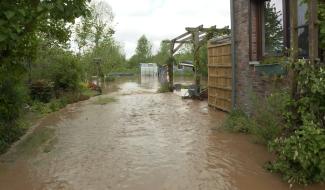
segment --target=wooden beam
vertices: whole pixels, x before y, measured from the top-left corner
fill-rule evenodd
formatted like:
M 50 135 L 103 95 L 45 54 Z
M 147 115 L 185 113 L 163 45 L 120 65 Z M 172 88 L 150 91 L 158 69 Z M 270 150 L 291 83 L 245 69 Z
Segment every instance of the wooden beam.
M 183 40 L 179 41 L 175 41 L 175 43 L 192 43 L 192 41 L 188 40 Z
M 175 49 L 174 47 L 173 54 L 174 54 L 185 44 L 182 43 L 177 46 L 176 47 Z
M 298 7 L 298 3 L 297 0 L 290 0 L 290 14 L 291 12 L 290 21 L 290 31 L 291 31 L 290 35 L 291 37 L 290 42 L 290 46 L 292 50 L 291 54 L 291 58 L 294 60 L 296 60 L 298 57 L 298 27 L 297 29 L 298 23 L 298 15 L 297 11 Z
M 176 41 L 185 37 L 188 35 L 190 35 L 190 33 L 188 32 L 185 33 L 173 39 L 175 41 Z
M 318 1 L 316 0 L 309 0 L 308 3 L 308 12 L 309 16 L 308 20 L 309 24 L 309 57 L 312 62 L 319 58 L 319 48 L 318 44 L 319 36 L 319 30 L 317 22 L 318 20 Z
M 185 31 L 192 32 L 203 29 L 203 25 L 201 25 L 197 27 L 188 27 L 184 28 L 187 30 Z

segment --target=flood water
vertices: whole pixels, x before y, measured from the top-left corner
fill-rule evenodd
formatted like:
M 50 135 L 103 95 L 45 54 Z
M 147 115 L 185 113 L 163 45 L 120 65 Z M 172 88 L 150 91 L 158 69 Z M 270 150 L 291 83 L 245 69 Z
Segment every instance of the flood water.
M 133 79 L 127 78 L 110 84 L 106 94 L 100 97 L 95 97 L 87 101 L 71 105 L 64 109 L 45 118 L 39 122 L 37 129 L 47 127 L 55 129 L 53 147 L 46 152 L 40 147 L 37 152 L 27 156 L 22 155 L 13 150 L 1 157 L 0 170 L 0 190 L 24 190 L 28 189 L 45 190 L 177 190 L 283 190 L 289 189 L 289 185 L 281 181 L 281 177 L 266 172 L 263 168 L 263 164 L 272 158 L 264 146 L 254 144 L 248 136 L 226 133 L 219 129 L 225 117 L 224 113 L 209 109 L 206 101 L 183 100 L 178 95 L 171 93 L 160 94 L 156 93 L 159 84 L 156 79 L 150 78 Z M 95 104 L 97 98 L 113 97 L 117 100 L 104 105 Z M 314 186 L 305 189 L 312 190 L 324 189 L 324 186 Z

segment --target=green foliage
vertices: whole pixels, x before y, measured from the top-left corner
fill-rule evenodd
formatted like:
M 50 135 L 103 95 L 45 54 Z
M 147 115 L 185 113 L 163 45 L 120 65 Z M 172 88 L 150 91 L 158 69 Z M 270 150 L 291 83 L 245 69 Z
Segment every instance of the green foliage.
M 25 123 L 20 121 L 15 121 L 13 124 L 12 122 L 10 126 L 4 123 L 1 123 L 0 121 L 0 154 L 4 153 L 10 146 L 13 143 L 18 140 L 19 140 L 20 136 L 22 136 L 26 130 L 26 128 L 27 128 Z
M 257 97 L 256 96 L 254 101 L 253 99 L 254 109 L 252 117 L 254 124 L 251 131 L 255 136 L 256 140 L 264 144 L 267 144 L 272 141 L 279 136 L 280 136 L 284 129 L 285 123 L 285 118 L 284 114 L 288 107 L 290 101 L 290 97 L 288 93 L 284 91 L 285 92 L 279 92 L 273 93 L 266 98 L 262 99 Z
M 240 110 L 234 110 L 230 112 L 224 124 L 224 127 L 228 130 L 232 132 L 246 133 L 250 133 L 251 132 L 251 128 L 253 124 L 252 120 L 249 118 L 247 114 Z
M 156 63 L 160 65 L 164 65 L 170 56 L 170 45 L 168 43 L 164 43 L 163 40 L 160 45 L 160 47 L 156 55 L 154 55 L 153 60 Z
M 253 105 L 254 109 L 250 116 L 249 116 L 240 110 L 235 110 L 230 113 L 225 123 L 224 127 L 229 130 L 233 132 L 248 133 L 253 134 L 256 140 L 261 143 L 267 144 L 275 139 L 280 136 L 284 128 L 285 122 L 284 112 L 285 112 L 289 101 L 290 101 L 289 95 L 285 92 L 277 92 L 279 93 L 274 93 L 265 99 L 259 98 L 254 95 Z
M 296 183 L 303 184 L 308 184 L 316 182 L 325 182 L 325 130 L 323 129 L 317 128 L 317 126 L 313 124 L 307 124 L 299 130 L 295 131 L 293 135 L 287 138 L 278 138 L 270 145 L 270 149 L 277 154 L 277 158 L 275 162 L 268 165 L 268 169 L 274 172 L 277 172 L 282 174 L 285 180 L 292 184 Z
M 63 56 L 53 58 L 53 60 L 56 63 L 52 65 L 50 69 L 51 74 L 51 78 L 54 83 L 54 86 L 56 90 L 68 90 L 75 91 L 79 89 L 80 88 L 81 76 L 80 77 L 81 71 L 80 65 L 78 62 L 76 58 L 70 55 L 61 55 Z
M 325 133 L 324 129 L 325 111 L 325 70 L 323 65 L 312 64 L 305 60 L 300 60 L 297 62 L 292 62 L 291 67 L 297 74 L 298 88 L 292 101 L 284 112 L 287 121 L 286 126 L 285 136 L 274 141 L 271 145 L 271 150 L 277 154 L 277 158 L 275 162 L 271 163 L 268 167 L 271 171 L 278 172 L 282 174 L 285 180 L 292 184 L 295 183 L 306 184 L 325 181 Z
M 88 77 L 93 76 L 98 74 L 98 65 L 94 63 L 94 59 L 100 59 L 100 63 L 99 67 L 100 69 L 101 75 L 106 75 L 112 72 L 116 72 L 124 69 L 127 68 L 125 57 L 125 56 L 119 43 L 117 42 L 112 38 L 107 38 L 105 39 L 99 43 L 98 47 L 92 49 L 82 56 L 81 61 L 83 66 L 84 66 L 83 70 L 84 70 Z
M 161 85 L 158 90 L 157 92 L 160 93 L 165 93 L 170 92 L 169 83 L 165 83 L 161 84 Z
M 22 77 L 22 73 L 24 72 L 24 68 L 19 65 L 14 64 L 12 65 L 6 64 L 2 64 L 0 67 L 0 119 L 0 123 L 4 123 L 4 124 L 13 122 L 20 116 L 21 110 L 24 104 L 27 93 L 26 89 L 23 85 L 21 81 Z
M 142 35 L 138 40 L 137 44 L 136 51 L 135 55 L 132 56 L 129 61 L 129 66 L 132 67 L 130 68 L 139 67 L 139 63 L 146 63 L 151 61 L 152 59 L 152 45 L 145 35 Z
M 66 24 L 74 22 L 74 19 L 80 16 L 87 14 L 88 10 L 87 4 L 88 0 L 74 0 L 64 3 L 60 0 L 50 0 L 46 1 L 36 0 L 15 0 L 11 1 L 0 1 L 0 7 L 1 11 L 0 16 L 0 62 L 3 62 L 3 59 L 10 57 L 12 59 L 16 59 L 22 56 L 32 48 L 33 48 L 32 38 L 37 34 L 42 33 L 54 37 L 59 41 L 63 42 L 69 40 L 69 31 Z
M 43 80 L 39 80 L 34 82 L 33 82 L 30 87 L 30 95 L 32 100 L 38 100 L 42 102 L 48 102 L 53 98 L 54 94 L 54 87 L 52 83 Z
M 290 112 L 288 114 L 288 121 L 294 126 L 304 125 L 305 123 L 309 123 L 311 122 L 315 124 L 319 127 L 323 127 L 324 129 L 325 123 L 325 69 L 324 65 L 320 64 L 312 64 L 305 60 L 298 60 L 300 61 L 291 64 L 291 66 L 298 75 L 298 85 L 297 96 L 291 106 L 297 111 L 297 115 Z
M 75 26 L 76 37 L 75 41 L 77 42 L 79 49 L 79 53 L 85 52 L 86 48 L 97 48 L 101 42 L 102 42 L 107 38 L 111 38 L 114 33 L 113 24 L 114 17 L 112 9 L 109 4 L 104 1 L 97 1 L 92 3 L 90 10 L 90 14 L 87 15 L 81 18 L 81 22 Z

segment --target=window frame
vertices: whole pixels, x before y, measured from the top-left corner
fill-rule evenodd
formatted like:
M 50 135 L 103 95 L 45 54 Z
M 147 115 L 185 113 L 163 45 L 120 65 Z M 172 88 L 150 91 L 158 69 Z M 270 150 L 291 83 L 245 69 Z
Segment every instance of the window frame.
M 252 14 L 251 10 L 250 11 L 250 30 L 256 29 L 256 47 L 257 61 L 259 61 L 263 59 L 266 55 L 265 50 L 265 43 L 264 12 L 264 3 L 267 1 L 271 1 L 269 0 L 251 0 L 250 3 L 250 9 L 251 9 L 253 5 L 256 7 L 255 14 Z M 283 44 L 284 48 L 289 48 L 290 46 L 290 15 L 289 4 L 289 0 L 282 0 L 283 2 L 282 10 L 283 18 L 283 40 L 284 38 Z M 252 50 L 252 33 L 250 33 L 250 47 L 249 45 L 250 51 L 250 60 L 253 61 Z M 251 21 L 252 17 L 255 17 L 256 21 L 256 28 L 253 28 Z

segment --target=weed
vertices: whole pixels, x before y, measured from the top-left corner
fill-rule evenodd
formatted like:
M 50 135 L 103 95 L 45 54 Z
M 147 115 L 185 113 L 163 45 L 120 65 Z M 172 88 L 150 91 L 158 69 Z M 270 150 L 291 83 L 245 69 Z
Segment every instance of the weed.
M 157 92 L 160 93 L 165 93 L 170 92 L 169 83 L 165 83 L 161 84 L 161 85 L 158 90 Z

